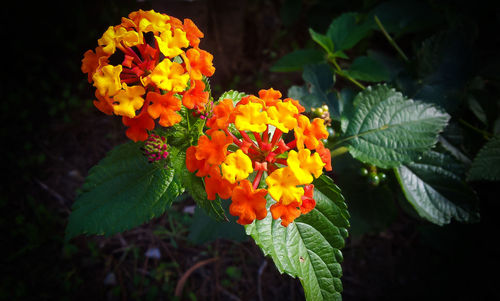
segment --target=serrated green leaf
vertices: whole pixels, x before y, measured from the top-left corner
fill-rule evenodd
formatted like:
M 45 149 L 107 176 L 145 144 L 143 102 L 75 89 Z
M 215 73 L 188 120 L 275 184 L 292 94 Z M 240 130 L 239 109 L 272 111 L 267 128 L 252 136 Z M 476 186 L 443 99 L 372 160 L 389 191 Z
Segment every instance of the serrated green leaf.
M 363 162 L 375 165 L 382 168 L 390 168 L 398 166 L 403 163 L 414 161 L 424 152 L 433 147 L 437 141 L 438 135 L 446 125 L 450 116 L 433 105 L 405 98 L 402 94 L 384 85 L 376 85 L 361 92 L 355 97 L 353 109 L 345 110 L 341 120 L 343 135 L 339 138 L 346 143 L 352 156 Z
M 496 181 L 500 180 L 500 136 L 495 136 L 484 145 L 474 159 L 470 170 L 468 174 L 467 180 L 471 181 L 480 180 L 487 180 Z
M 370 57 L 364 56 L 360 56 L 354 60 L 350 67 L 346 70 L 343 71 L 355 79 L 370 82 L 375 82 L 388 81 L 390 78 L 390 74 L 383 64 L 374 59 Z
M 409 163 L 394 169 L 399 182 L 407 199 L 421 217 L 439 225 L 448 224 L 452 218 L 460 222 L 476 222 L 479 220 L 478 201 L 474 191 L 461 179 L 464 171 L 464 166 L 447 154 L 430 151 L 423 155 L 421 159 L 415 162 Z
M 186 189 L 198 206 L 202 208 L 207 214 L 213 218 L 218 221 L 227 221 L 228 219 L 225 214 L 224 210 L 221 205 L 221 200 L 217 198 L 216 200 L 208 200 L 203 181 L 201 178 L 196 176 L 195 174 L 188 171 L 184 163 L 182 167 L 181 173 L 182 183 Z M 185 162 L 185 153 L 181 152 L 178 156 Z
M 283 227 L 278 220 L 273 220 L 271 214 L 262 220 L 258 221 L 246 226 L 246 233 L 252 236 L 264 253 L 272 258 L 279 271 L 300 279 L 304 289 L 306 300 L 341 300 L 342 284 L 339 278 L 343 275 L 340 263 L 344 260 L 340 249 L 344 247 L 344 241 L 348 234 L 347 227 L 349 227 L 347 207 L 339 188 L 335 185 L 331 179 L 323 175 L 314 182 L 315 187 L 314 196 L 317 207 L 307 214 L 302 215 L 287 227 Z M 273 201 L 268 201 L 269 207 Z
M 273 72 L 289 72 L 302 70 L 305 65 L 312 64 L 320 63 L 325 61 L 325 57 L 324 53 L 318 50 L 312 49 L 300 49 L 292 52 L 284 56 L 277 61 L 270 69 Z
M 231 99 L 233 100 L 233 104 L 236 105 L 236 103 L 240 101 L 242 98 L 246 96 L 246 94 L 242 92 L 240 92 L 233 90 L 232 90 L 224 92 L 219 98 L 218 101 L 222 101 L 224 99 Z
M 163 162 L 149 163 L 141 153 L 140 148 L 141 144 L 129 142 L 117 147 L 95 166 L 91 170 L 73 207 L 66 230 L 66 238 L 69 239 L 80 234 L 88 234 L 111 235 L 137 226 L 155 217 L 160 216 L 176 197 L 185 190 L 175 178 L 175 170 L 171 166 L 171 162 L 175 159 L 178 152 L 175 148 L 170 148 L 170 158 L 167 165 Z
M 333 43 L 333 48 L 335 52 L 352 48 L 354 46 L 361 40 L 369 34 L 371 30 L 369 23 L 365 22 L 357 23 L 358 13 L 344 13 L 332 21 L 330 25 L 326 35 Z

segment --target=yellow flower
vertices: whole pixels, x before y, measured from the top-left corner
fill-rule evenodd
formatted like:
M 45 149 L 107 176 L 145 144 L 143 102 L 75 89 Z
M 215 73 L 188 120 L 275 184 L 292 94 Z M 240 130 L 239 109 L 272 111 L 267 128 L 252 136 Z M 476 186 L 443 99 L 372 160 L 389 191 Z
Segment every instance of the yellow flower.
M 239 148 L 237 151 L 228 155 L 225 159 L 221 166 L 223 177 L 231 183 L 242 180 L 247 178 L 249 174 L 253 172 L 252 163 L 251 159 Z
M 263 105 L 259 103 L 250 102 L 244 105 L 237 105 L 235 112 L 235 125 L 238 130 L 243 131 L 250 131 L 260 133 L 266 130 L 268 121 L 268 116 L 266 112 L 261 112 Z
M 122 71 L 122 66 L 120 65 L 115 66 L 111 65 L 107 65 L 102 67 L 100 71 L 96 72 L 93 76 L 94 85 L 98 90 L 99 94 L 103 96 L 112 96 L 116 94 L 121 88 L 120 74 Z
M 129 87 L 125 83 L 123 85 L 124 90 L 120 90 L 116 96 L 112 99 L 119 104 L 113 104 L 114 114 L 124 116 L 131 118 L 136 117 L 135 111 L 141 108 L 144 102 L 143 96 L 145 93 L 145 89 L 141 86 L 135 86 Z
M 298 110 L 296 106 L 295 106 L 290 102 L 285 102 L 279 101 L 273 106 L 267 107 L 267 113 L 269 117 L 269 124 L 273 125 L 277 128 L 281 130 L 282 132 L 286 133 L 297 126 L 297 120 L 295 117 L 296 114 L 298 114 Z
M 138 25 L 139 31 L 148 32 L 152 32 L 157 33 L 166 30 L 167 21 L 170 20 L 170 17 L 164 14 L 158 13 L 153 10 L 145 11 L 139 10 L 129 14 L 129 18 Z
M 169 91 L 178 92 L 182 92 L 187 87 L 187 83 L 189 79 L 189 74 L 185 70 L 179 63 L 173 62 L 166 58 L 162 62 L 157 65 L 153 71 L 150 76 L 152 82 L 155 83 L 158 88 Z
M 189 42 L 186 37 L 186 32 L 185 32 L 178 28 L 174 30 L 174 35 L 169 28 L 166 31 L 162 32 L 160 36 L 155 36 L 156 40 L 158 43 L 159 48 L 163 55 L 170 58 L 180 55 L 184 51 L 180 48 L 185 48 L 189 46 Z
M 273 172 L 266 178 L 266 182 L 268 186 L 268 191 L 272 198 L 277 201 L 282 203 L 283 205 L 287 205 L 294 202 L 302 203 L 301 198 L 304 194 L 304 189 L 296 186 L 301 184 L 290 167 L 286 167 L 277 169 Z
M 138 32 L 131 30 L 130 31 L 123 27 L 118 27 L 115 31 L 116 40 L 116 44 L 119 45 L 123 40 L 123 44 L 128 47 L 132 47 L 142 43 L 142 33 L 141 36 Z
M 317 179 L 322 173 L 322 169 L 325 164 L 321 159 L 318 153 L 311 155 L 311 151 L 308 149 L 301 149 L 297 152 L 293 149 L 288 153 L 287 163 L 296 176 L 300 184 L 310 184 L 313 180 L 312 173 Z
M 100 46 L 104 46 L 103 49 L 104 52 L 109 55 L 113 54 L 116 50 L 116 37 L 115 30 L 113 26 L 109 26 L 105 33 L 102 36 L 98 41 L 98 45 Z

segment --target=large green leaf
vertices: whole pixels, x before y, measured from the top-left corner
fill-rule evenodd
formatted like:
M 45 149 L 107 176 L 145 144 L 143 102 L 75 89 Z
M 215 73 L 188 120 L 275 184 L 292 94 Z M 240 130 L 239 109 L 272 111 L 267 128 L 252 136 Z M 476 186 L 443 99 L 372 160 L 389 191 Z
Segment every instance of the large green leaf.
M 270 69 L 273 72 L 286 72 L 297 71 L 302 70 L 305 65 L 312 64 L 320 63 L 325 61 L 325 57 L 324 53 L 318 50 L 314 49 L 300 49 L 292 52 L 280 58 Z
M 463 180 L 464 166 L 448 154 L 430 151 L 424 154 L 418 161 L 406 164 L 395 168 L 396 175 L 405 195 L 407 199 L 420 216 L 436 224 L 441 225 L 449 223 L 452 218 L 460 222 L 476 222 L 479 220 L 478 203 L 477 198 L 474 192 Z
M 95 166 L 91 170 L 73 207 L 66 230 L 66 238 L 69 239 L 80 234 L 90 234 L 111 235 L 137 226 L 149 220 L 162 214 L 175 198 L 182 193 L 184 189 L 175 176 L 175 169 L 171 167 L 179 165 L 178 158 L 178 152 L 175 148 L 171 148 L 167 166 L 164 162 L 150 163 L 141 153 L 140 148 L 141 144 L 129 142 L 117 147 Z
M 283 227 L 279 220 L 273 220 L 271 214 L 262 220 L 254 222 L 246 227 L 246 231 L 255 241 L 266 255 L 270 255 L 276 266 L 281 273 L 286 273 L 294 277 L 298 277 L 302 283 L 307 300 L 341 300 L 342 284 L 340 278 L 342 274 L 341 264 L 343 257 L 340 250 L 344 245 L 344 241 L 348 234 L 347 229 L 349 215 L 346 204 L 340 190 L 331 179 L 323 175 L 315 181 L 314 199 L 316 200 L 316 207 L 309 213 L 301 216 L 287 227 Z M 270 200 L 268 206 L 272 205 Z
M 447 125 L 449 116 L 434 105 L 409 99 L 385 85 L 379 85 L 374 87 L 369 87 L 355 96 L 353 108 L 344 110 L 341 120 L 343 135 L 340 139 L 348 144 L 349 152 L 358 160 L 384 168 L 396 167 L 403 163 L 413 161 L 436 144 L 439 132 Z
M 301 104 L 307 109 L 310 109 L 314 107 L 319 107 L 325 104 L 332 108 L 339 106 L 335 104 L 337 97 L 332 91 L 334 83 L 334 75 L 329 65 L 325 63 L 323 64 L 305 65 L 302 76 L 307 85 L 301 86 L 292 86 L 288 91 L 288 97 L 300 100 Z
M 333 20 L 329 27 L 326 35 L 332 40 L 335 52 L 343 50 L 349 49 L 356 45 L 358 42 L 369 34 L 371 30 L 369 22 L 358 22 L 358 13 L 344 13 L 337 18 Z
M 244 227 L 236 222 L 236 217 L 229 214 L 229 207 L 231 200 L 221 200 L 224 209 L 229 220 L 230 221 L 218 221 L 207 214 L 204 210 L 199 207 L 196 207 L 195 211 L 189 230 L 188 240 L 196 244 L 202 244 L 213 241 L 217 239 L 226 239 L 234 241 L 244 241 L 249 239 L 245 232 Z
M 365 56 L 361 56 L 356 58 L 350 66 L 349 69 L 344 71 L 346 73 L 352 77 L 359 80 L 371 82 L 375 82 L 388 81 L 391 75 L 384 65 L 375 59 L 371 57 Z
M 495 181 L 500 180 L 500 136 L 494 137 L 485 144 L 474 159 L 472 163 L 471 169 L 469 171 L 467 179 L 471 181 L 476 180 L 490 180 Z

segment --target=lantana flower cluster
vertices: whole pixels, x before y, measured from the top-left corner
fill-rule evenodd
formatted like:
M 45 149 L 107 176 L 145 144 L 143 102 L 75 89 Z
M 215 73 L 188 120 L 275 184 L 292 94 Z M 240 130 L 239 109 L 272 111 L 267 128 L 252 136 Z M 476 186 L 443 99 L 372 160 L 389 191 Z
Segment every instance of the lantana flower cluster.
M 85 53 L 82 62 L 81 71 L 88 74 L 88 81 L 96 87 L 94 105 L 105 114 L 122 116 L 122 123 L 127 127 L 126 136 L 135 141 L 145 141 L 148 137 L 148 131 L 155 129 L 156 119 L 161 126 L 168 127 L 180 122 L 181 118 L 178 112 L 183 104 L 186 108 L 202 111 L 209 98 L 209 93 L 205 91 L 204 77 L 212 76 L 215 70 L 212 64 L 213 55 L 199 48 L 200 40 L 204 35 L 190 19 L 181 20 L 152 10 L 148 11 L 139 10 L 129 14 L 127 18 L 123 17 L 121 24 L 109 27 L 98 41 L 98 47 Z M 121 64 L 110 64 L 114 59 L 122 60 Z
M 200 136 L 197 145 L 189 147 L 186 152 L 186 165 L 188 170 L 203 178 L 208 199 L 215 200 L 217 196 L 223 199 L 231 198 L 230 213 L 238 218 L 237 222 L 243 225 L 252 223 L 256 219 L 261 220 L 267 216 L 266 199 L 267 194 L 276 202 L 269 207 L 274 220 L 281 218 L 281 224 L 286 227 L 299 216 L 312 210 L 317 205 L 313 197 L 314 186 L 312 181 L 321 175 L 324 169 L 328 171 L 332 169 L 330 152 L 321 141 L 329 136 L 323 119 L 317 117 L 311 121 L 304 113 L 305 109 L 295 100 L 290 98 L 282 99 L 281 92 L 272 89 L 259 91 L 258 96 L 248 95 L 235 104 L 232 99 L 224 99 L 214 105 L 212 116 L 206 122 L 208 129 L 205 135 Z

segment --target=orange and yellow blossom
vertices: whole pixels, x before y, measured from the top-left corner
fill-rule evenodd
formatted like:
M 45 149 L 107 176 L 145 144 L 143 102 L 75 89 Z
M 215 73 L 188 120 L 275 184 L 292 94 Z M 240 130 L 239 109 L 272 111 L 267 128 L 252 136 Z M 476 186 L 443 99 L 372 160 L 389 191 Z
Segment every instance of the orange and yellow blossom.
M 256 219 L 260 220 L 267 216 L 266 195 L 275 202 L 269 208 L 274 219 L 281 219 L 282 226 L 287 226 L 302 214 L 310 212 L 316 205 L 313 194 L 314 188 L 312 181 L 323 173 L 323 169 L 332 170 L 328 151 L 321 141 L 329 136 L 322 121 L 316 119 L 311 122 L 307 116 L 301 114 L 306 110 L 297 101 L 289 98 L 281 100 L 281 92 L 272 89 L 259 91 L 259 97 L 252 95 L 244 97 L 235 105 L 231 99 L 224 99 L 215 104 L 211 116 L 205 124 L 211 129 L 199 138 L 197 145 L 189 147 L 186 153 L 186 165 L 189 171 L 204 179 L 207 195 L 210 200 L 215 199 L 217 195 L 222 198 L 231 198 L 230 213 L 239 217 L 237 222 L 243 225 L 252 223 Z M 289 133 L 286 137 L 296 137 L 292 140 L 284 140 L 283 133 Z
M 215 70 L 212 64 L 212 55 L 198 47 L 203 34 L 190 19 L 181 20 L 152 10 L 148 11 L 139 10 L 130 13 L 127 17 L 123 17 L 120 24 L 108 27 L 97 42 L 97 47 L 84 53 L 81 69 L 96 88 L 96 99 L 93 104 L 105 114 L 122 116 L 123 123 L 127 126 L 127 136 L 134 141 L 144 141 L 155 127 L 155 119 L 159 119 L 159 125 L 166 127 L 179 123 L 182 117 L 177 113 L 184 102 L 190 108 L 202 112 L 209 99 L 202 78 L 212 76 Z M 123 57 L 121 64 L 110 65 L 111 58 Z M 146 39 L 144 34 L 153 35 L 154 39 Z M 182 103 L 174 98 L 183 99 Z

